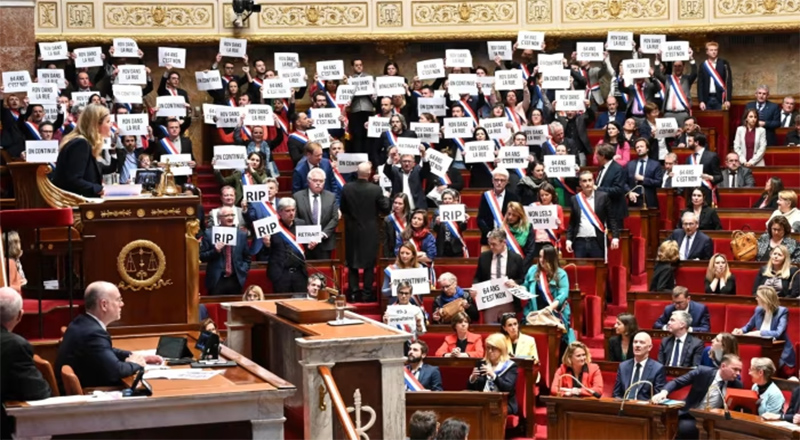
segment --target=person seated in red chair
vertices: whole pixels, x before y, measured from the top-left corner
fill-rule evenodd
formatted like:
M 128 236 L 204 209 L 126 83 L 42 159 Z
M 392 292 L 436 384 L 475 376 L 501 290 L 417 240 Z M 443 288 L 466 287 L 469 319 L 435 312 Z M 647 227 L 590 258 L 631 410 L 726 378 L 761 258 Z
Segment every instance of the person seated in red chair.
M 783 245 L 780 245 L 771 251 L 769 262 L 760 269 L 753 283 L 753 294 L 755 295 L 758 289 L 762 286 L 769 286 L 775 289 L 779 297 L 791 297 L 792 293 L 790 287 L 793 277 L 799 268 L 792 266 L 791 256 L 787 247 Z
M 551 395 L 585 397 L 591 396 L 600 397 L 603 391 L 603 380 L 599 365 L 591 363 L 591 356 L 587 347 L 584 343 L 577 341 L 569 344 L 562 358 L 562 364 L 557 370 L 551 384 Z
M 613 391 L 613 398 L 629 399 L 646 401 L 652 398 L 653 394 L 660 392 L 666 384 L 666 371 L 663 365 L 654 360 L 649 358 L 652 342 L 650 335 L 644 332 L 638 332 L 633 339 L 633 357 L 619 364 Z M 641 381 L 649 382 L 652 388 L 645 383 L 635 384 Z
M 791 377 L 796 374 L 796 355 L 794 349 L 794 344 L 787 333 L 788 309 L 779 305 L 778 295 L 772 287 L 766 286 L 760 286 L 756 293 L 757 306 L 752 317 L 745 326 L 733 330 L 731 334 L 770 338 L 785 341 L 783 352 L 780 357 L 778 368 L 782 377 Z
M 517 365 L 510 359 L 507 349 L 505 336 L 498 332 L 487 337 L 485 343 L 486 355 L 473 370 L 468 380 L 467 389 L 475 391 L 503 392 L 508 393 L 508 415 L 515 415 L 518 411 L 516 396 L 516 385 L 518 373 Z
M 694 337 L 689 333 L 693 320 L 692 315 L 686 310 L 675 310 L 671 314 L 666 330 L 671 331 L 671 335 L 662 339 L 658 355 L 658 361 L 666 366 L 673 366 L 689 368 L 698 366 L 700 363 L 704 346 L 703 341 Z
M 781 413 L 765 413 L 761 416 L 766 420 L 781 420 L 798 425 L 800 425 L 800 387 L 796 387 L 792 393 L 790 402 L 786 410 Z
M 691 299 L 688 288 L 681 286 L 676 286 L 672 291 L 672 304 L 666 306 L 662 315 L 653 325 L 653 329 L 668 330 L 668 324 L 673 312 L 677 310 L 681 310 L 685 311 L 691 315 L 693 325 L 687 329 L 690 332 L 706 332 L 710 331 L 710 321 L 708 308 L 704 305 L 700 303 L 691 301 Z
M 705 293 L 718 294 L 726 294 L 735 295 L 736 291 L 736 280 L 735 275 L 731 273 L 727 258 L 723 253 L 717 253 L 709 260 L 709 264 L 706 273 L 704 285 L 705 285 Z
M 456 334 L 446 335 L 443 342 L 436 353 L 436 357 L 458 357 L 481 358 L 484 356 L 484 349 L 482 339 L 480 335 L 468 331 L 470 319 L 466 313 L 462 311 L 455 314 L 451 321 L 451 326 Z
M 438 367 L 426 364 L 423 361 L 428 353 L 428 346 L 423 340 L 418 340 L 410 344 L 408 355 L 408 363 L 406 367 L 408 371 L 419 383 L 425 390 L 434 391 L 443 391 L 441 375 L 440 371 Z M 410 390 L 407 385 L 407 390 Z
M 680 252 L 680 260 L 706 260 L 710 259 L 713 253 L 713 241 L 709 236 L 698 230 L 699 223 L 695 214 L 689 211 L 685 211 L 681 217 L 681 229 L 675 229 L 666 240 L 674 240 L 679 244 Z
M 454 301 L 460 302 L 459 311 L 465 313 L 471 321 L 478 321 L 480 317 L 475 300 L 476 292 L 472 293 L 458 286 L 458 281 L 456 276 L 448 271 L 439 276 L 438 282 L 442 292 L 439 296 L 434 299 L 433 309 L 432 322 L 437 323 L 447 323 L 442 314 L 442 309 Z M 454 317 L 456 314 L 450 313 Z

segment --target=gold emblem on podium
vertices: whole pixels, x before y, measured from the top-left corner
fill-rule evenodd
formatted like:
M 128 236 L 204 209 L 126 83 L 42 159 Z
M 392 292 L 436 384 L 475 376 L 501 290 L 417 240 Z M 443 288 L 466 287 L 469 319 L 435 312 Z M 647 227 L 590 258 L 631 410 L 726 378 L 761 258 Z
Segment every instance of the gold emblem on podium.
M 117 258 L 117 269 L 122 281 L 118 283 L 118 288 L 136 291 L 143 289 L 150 291 L 173 284 L 171 280 L 162 279 L 166 266 L 165 255 L 159 246 L 148 240 L 135 240 L 123 247 Z

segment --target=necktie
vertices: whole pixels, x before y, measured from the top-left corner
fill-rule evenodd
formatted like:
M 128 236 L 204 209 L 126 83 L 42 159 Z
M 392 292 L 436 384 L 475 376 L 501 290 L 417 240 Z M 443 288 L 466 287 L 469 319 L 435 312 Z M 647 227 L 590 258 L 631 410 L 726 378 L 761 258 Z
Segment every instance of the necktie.
M 736 179 L 736 173 L 735 171 L 731 171 L 730 174 L 730 182 L 729 186 L 732 188 L 734 188 L 737 186 L 735 185 Z
M 640 159 L 639 165 L 637 169 L 637 173 L 636 174 L 640 175 L 644 175 L 644 172 L 646 168 L 646 159 L 642 159 L 641 161 Z
M 315 194 L 313 195 L 312 210 L 312 221 L 314 225 L 319 224 L 319 195 Z
M 641 374 L 641 363 L 637 362 L 635 368 L 632 384 L 637 382 L 640 380 Z
M 696 158 L 695 164 L 697 165 L 701 164 L 700 161 L 700 157 L 701 157 L 700 153 L 696 153 L 695 156 L 695 160 Z
M 671 364 L 671 366 L 679 366 L 680 356 L 680 348 L 681 340 L 679 339 L 675 339 L 675 341 L 672 359 Z
M 230 246 L 226 246 L 224 247 L 225 259 L 225 276 L 227 277 L 232 275 L 232 247 Z
M 605 168 L 606 167 L 602 167 L 598 172 L 597 179 L 597 186 L 599 187 L 601 183 Z
M 789 126 L 788 124 L 790 115 L 789 113 L 785 113 L 784 112 L 783 117 L 781 124 L 782 127 L 787 127 Z
M 494 278 L 500 278 L 501 276 L 501 268 L 502 254 L 498 254 L 500 255 L 497 255 L 496 264 L 496 277 Z
M 758 105 L 758 109 L 757 110 L 759 114 L 763 111 L 764 105 L 763 103 Z
M 689 259 L 689 252 L 691 244 L 691 241 L 692 237 L 687 235 L 685 238 L 684 245 L 683 253 L 684 257 L 684 261 Z
M 667 174 L 663 187 L 666 188 L 670 188 L 672 187 L 671 180 L 671 176 L 670 178 Z

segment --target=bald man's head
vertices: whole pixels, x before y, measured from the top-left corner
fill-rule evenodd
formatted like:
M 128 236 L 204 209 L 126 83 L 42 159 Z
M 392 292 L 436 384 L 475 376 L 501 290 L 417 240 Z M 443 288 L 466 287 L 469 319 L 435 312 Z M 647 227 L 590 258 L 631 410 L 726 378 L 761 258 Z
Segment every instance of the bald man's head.
M 117 287 L 110 283 L 102 281 L 96 281 L 87 286 L 84 297 L 84 305 L 87 312 L 94 316 L 106 325 L 121 319 L 121 311 L 124 305 L 121 295 Z
M 357 174 L 358 178 L 364 179 L 368 179 L 371 173 L 372 166 L 370 162 L 363 162 L 357 165 Z
M 2 287 L 0 290 L 0 325 L 10 332 L 21 320 L 23 314 L 22 303 L 22 297 L 16 290 L 10 287 Z
M 634 337 L 633 343 L 634 355 L 637 363 L 649 357 L 650 350 L 652 349 L 652 340 L 649 334 L 645 332 L 638 332 Z

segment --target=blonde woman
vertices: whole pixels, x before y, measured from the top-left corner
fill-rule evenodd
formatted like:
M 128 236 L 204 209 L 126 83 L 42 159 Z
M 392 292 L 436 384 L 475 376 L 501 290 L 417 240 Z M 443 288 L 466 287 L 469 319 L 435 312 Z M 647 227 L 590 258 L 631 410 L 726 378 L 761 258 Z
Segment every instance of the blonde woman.
M 734 295 L 736 292 L 736 281 L 735 276 L 731 273 L 727 258 L 724 254 L 718 253 L 713 255 L 709 262 L 705 278 L 705 293 L 722 294 L 729 294 Z
M 676 241 L 669 240 L 662 243 L 658 249 L 653 275 L 651 279 L 649 291 L 656 292 L 671 292 L 676 285 L 675 276 L 676 263 L 680 260 L 678 245 Z
M 767 222 L 777 216 L 781 216 L 785 217 L 794 230 L 795 228 L 795 223 L 800 222 L 800 209 L 797 208 L 798 204 L 798 196 L 793 190 L 783 190 L 778 193 L 777 204 L 777 208 L 771 215 Z
M 757 306 L 752 317 L 744 327 L 736 328 L 732 331 L 733 336 L 743 335 L 768 338 L 785 341 L 784 348 L 780 358 L 778 367 L 783 377 L 792 377 L 796 372 L 796 355 L 794 349 L 794 344 L 787 333 L 788 309 L 779 305 L 778 295 L 772 287 L 766 286 L 760 286 L 756 292 Z
M 751 360 L 749 372 L 753 385 L 751 389 L 758 393 L 758 415 L 762 416 L 766 413 L 778 414 L 782 412 L 785 404 L 785 399 L 782 392 L 772 379 L 776 372 L 776 367 L 771 359 L 764 357 L 756 357 Z
M 509 250 L 518 253 L 515 249 L 522 251 L 523 267 L 529 268 L 535 255 L 536 241 L 536 236 L 525 211 L 521 204 L 517 202 L 509 202 L 506 213 L 504 218 L 504 222 L 510 233 L 508 237 Z
M 775 289 L 779 297 L 784 297 L 789 296 L 791 280 L 798 268 L 791 265 L 791 256 L 786 246 L 780 245 L 772 250 L 769 261 L 766 265 L 762 267 L 755 279 L 753 287 L 754 296 L 760 286 L 769 286 Z
M 562 357 L 562 364 L 557 370 L 551 384 L 551 394 L 555 396 L 566 396 L 587 397 L 595 393 L 602 394 L 603 390 L 603 380 L 599 365 L 591 363 L 591 356 L 587 347 L 584 343 L 577 341 L 568 345 Z M 576 382 L 575 378 L 579 379 L 580 383 Z
M 21 288 L 27 284 L 27 280 L 24 273 L 20 259 L 23 253 L 19 234 L 15 231 L 10 231 L 3 234 L 3 246 L 7 244 L 6 253 L 9 260 L 8 267 L 9 286 L 21 294 Z
M 244 292 L 242 297 L 242 301 L 261 301 L 265 300 L 264 294 L 262 288 L 257 285 L 250 285 Z
M 98 161 L 102 153 L 104 139 L 111 136 L 111 122 L 109 110 L 101 105 L 88 105 L 82 113 L 78 121 L 77 127 L 61 141 L 59 154 L 57 159 L 53 182 L 58 188 L 86 197 L 99 197 L 103 195 L 103 174 L 113 172 L 116 168 L 115 148 L 111 150 L 112 158 L 110 165 L 101 165 Z
M 516 364 L 511 360 L 507 348 L 507 343 L 505 335 L 497 333 L 488 336 L 484 342 L 485 350 L 485 358 L 479 361 L 469 377 L 467 390 L 480 391 L 508 392 L 508 415 L 517 414 L 517 403 L 515 395 L 518 372 Z

